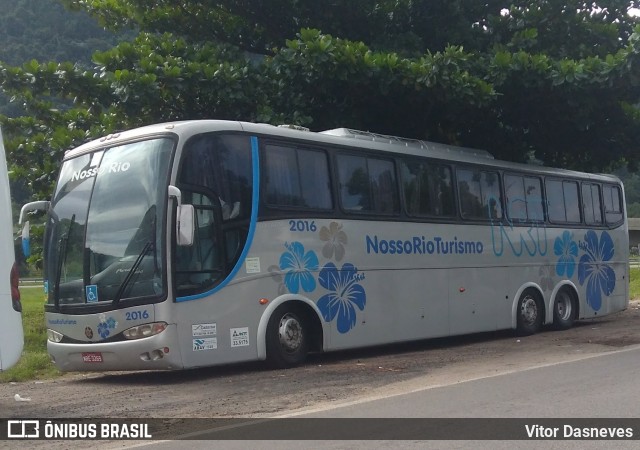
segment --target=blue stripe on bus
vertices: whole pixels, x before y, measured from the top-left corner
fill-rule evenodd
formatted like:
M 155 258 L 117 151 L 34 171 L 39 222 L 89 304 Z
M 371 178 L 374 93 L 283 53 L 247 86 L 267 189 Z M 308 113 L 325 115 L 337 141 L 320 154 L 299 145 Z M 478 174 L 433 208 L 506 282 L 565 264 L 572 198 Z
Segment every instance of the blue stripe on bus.
M 252 197 L 252 204 L 250 226 L 246 242 L 242 253 L 233 269 L 227 277 L 219 284 L 214 288 L 208 291 L 195 295 L 180 297 L 176 298 L 176 302 L 188 301 L 203 298 L 214 294 L 223 288 L 233 279 L 244 263 L 247 254 L 251 246 L 254 235 L 257 222 L 259 191 L 260 178 L 259 169 L 259 164 L 258 141 L 257 137 L 251 135 L 252 165 L 253 184 Z

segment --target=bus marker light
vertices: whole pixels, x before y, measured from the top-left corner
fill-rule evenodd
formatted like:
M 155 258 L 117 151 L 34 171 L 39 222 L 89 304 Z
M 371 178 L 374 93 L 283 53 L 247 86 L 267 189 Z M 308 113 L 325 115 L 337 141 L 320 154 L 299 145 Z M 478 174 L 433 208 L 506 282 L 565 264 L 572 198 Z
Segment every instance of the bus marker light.
M 165 354 L 168 354 L 170 350 L 168 347 L 164 347 L 163 350 Z
M 259 304 L 262 305 L 266 305 L 269 301 L 269 300 L 265 298 L 261 298 L 259 301 Z
M 63 337 L 64 336 L 60 333 L 56 331 L 51 329 L 47 329 L 47 337 L 49 341 L 57 343 L 61 341 Z
M 460 293 L 464 293 L 466 290 L 466 288 L 462 287 L 460 287 L 459 290 Z

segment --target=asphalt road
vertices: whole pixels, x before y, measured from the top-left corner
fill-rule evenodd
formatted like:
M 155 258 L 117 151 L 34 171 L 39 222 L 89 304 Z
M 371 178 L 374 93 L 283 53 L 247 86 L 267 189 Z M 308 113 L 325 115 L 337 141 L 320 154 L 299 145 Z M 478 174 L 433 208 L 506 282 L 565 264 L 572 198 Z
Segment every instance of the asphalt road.
M 640 376 L 640 344 L 629 348 L 576 361 L 549 365 L 453 384 L 415 390 L 372 400 L 360 400 L 337 407 L 329 407 L 294 415 L 283 415 L 284 419 L 251 421 L 247 424 L 232 423 L 209 432 L 201 432 L 188 436 L 200 440 L 147 443 L 144 447 L 156 449 L 169 449 L 188 446 L 192 450 L 210 448 L 240 449 L 258 445 L 262 448 L 353 448 L 357 449 L 386 448 L 604 448 L 637 448 L 640 435 L 640 406 L 638 391 Z M 636 440 L 576 440 L 576 428 L 617 429 L 624 434 L 632 433 Z M 280 436 L 283 428 L 288 429 L 291 435 L 300 441 L 262 440 Z M 425 440 L 430 426 L 435 436 L 448 440 Z M 554 428 L 557 440 L 545 440 L 543 435 L 553 433 Z M 476 418 L 502 418 L 477 423 Z M 519 440 L 484 440 L 505 437 Z M 233 438 L 254 440 L 219 440 Z M 457 420 L 442 421 L 443 417 Z M 349 440 L 337 440 L 346 436 Z

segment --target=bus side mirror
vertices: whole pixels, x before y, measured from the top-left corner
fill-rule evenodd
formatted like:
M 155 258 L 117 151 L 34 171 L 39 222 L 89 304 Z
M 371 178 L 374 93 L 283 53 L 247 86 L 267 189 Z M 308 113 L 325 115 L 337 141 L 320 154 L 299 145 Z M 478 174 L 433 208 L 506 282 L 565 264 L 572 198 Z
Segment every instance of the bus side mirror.
M 22 206 L 20 213 L 19 220 L 19 224 L 22 224 L 26 215 L 26 213 L 34 211 L 46 211 L 49 209 L 50 203 L 49 201 L 37 201 L 31 202 L 26 204 Z
M 31 255 L 30 238 L 30 224 L 28 220 L 26 221 L 24 220 L 27 213 L 34 211 L 47 211 L 50 206 L 50 201 L 36 201 L 25 204 L 21 209 L 19 219 L 19 224 L 24 224 L 22 231 L 22 249 L 24 257 L 28 257 Z
M 181 192 L 176 186 L 168 185 L 168 192 L 169 198 L 175 198 L 177 203 L 176 237 L 178 247 L 179 246 L 191 246 L 193 243 L 195 231 L 194 226 L 194 220 L 195 214 L 193 205 L 183 205 L 181 199 Z
M 31 255 L 30 238 L 30 226 L 29 221 L 26 221 L 22 230 L 21 245 L 22 243 L 22 251 L 25 258 L 27 258 Z
M 178 207 L 177 216 L 178 216 L 177 227 L 177 244 L 180 246 L 190 246 L 193 244 L 194 236 L 194 218 L 195 214 L 193 205 L 186 204 Z

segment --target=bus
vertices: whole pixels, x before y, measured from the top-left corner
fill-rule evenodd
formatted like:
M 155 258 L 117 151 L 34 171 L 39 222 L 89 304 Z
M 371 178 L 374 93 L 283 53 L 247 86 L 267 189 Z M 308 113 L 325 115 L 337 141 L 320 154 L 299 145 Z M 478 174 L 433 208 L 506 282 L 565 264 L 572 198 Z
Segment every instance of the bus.
M 627 308 L 629 301 L 628 238 L 623 184 L 616 177 L 498 161 L 489 152 L 342 128 L 315 133 L 301 128 L 226 121 L 206 120 L 157 124 L 106 136 L 65 153 L 52 201 L 24 205 L 23 211 L 48 210 L 44 247 L 48 351 L 56 366 L 63 371 L 87 371 L 190 368 L 267 359 L 277 368 L 301 364 L 309 352 L 321 352 L 512 328 L 522 335 L 537 333 L 544 325 L 568 329 L 577 320 L 604 316 Z
M 19 286 L 19 276 L 15 258 L 13 232 L 12 208 L 9 187 L 9 182 L 5 151 L 1 128 L 0 130 L 0 212 L 0 262 L 0 310 L 0 371 L 7 370 L 17 362 L 21 355 L 24 343 Z

